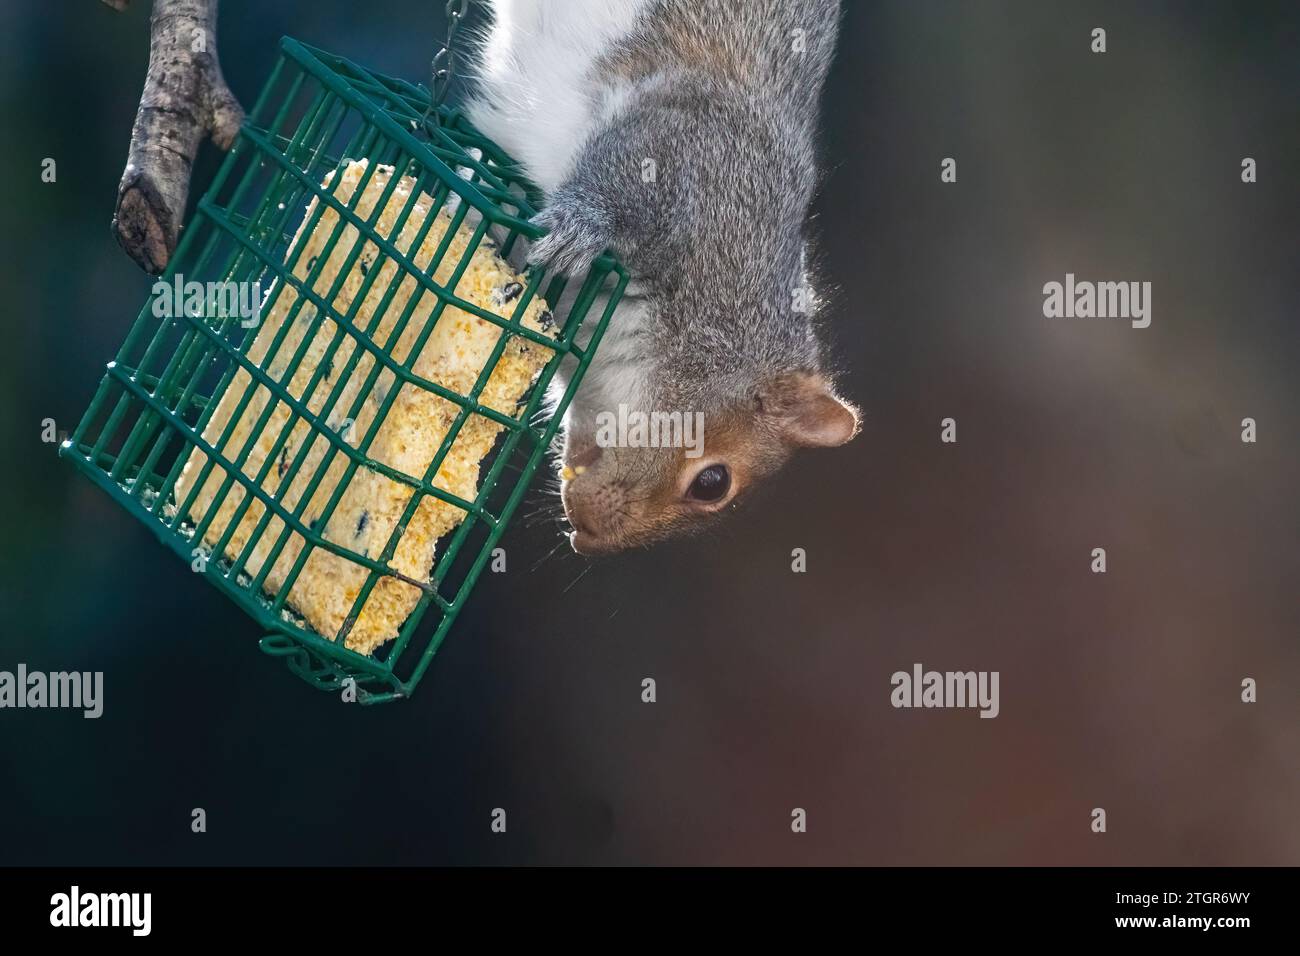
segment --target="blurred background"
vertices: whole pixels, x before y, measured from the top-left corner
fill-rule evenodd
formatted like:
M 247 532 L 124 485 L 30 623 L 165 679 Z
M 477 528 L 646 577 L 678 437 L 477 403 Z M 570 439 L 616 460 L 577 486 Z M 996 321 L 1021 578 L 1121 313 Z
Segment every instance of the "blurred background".
M 650 863 L 667 864 L 1300 864 L 1300 553 L 1296 306 L 1300 299 L 1300 8 L 1293 3 L 850 3 L 825 103 L 824 187 L 816 210 L 824 276 L 834 290 L 826 318 L 846 393 L 864 408 L 864 432 L 847 448 L 798 457 L 761 499 L 713 535 L 596 563 L 557 550 L 556 523 L 518 524 L 507 537 L 508 574 L 488 574 L 412 700 L 374 708 L 344 707 L 257 651 L 257 627 L 39 440 L 43 418 L 72 430 L 151 284 L 116 246 L 108 227 L 147 61 L 148 2 L 119 15 L 91 0 L 75 4 L 0 4 L 0 113 L 3 117 L 5 347 L 0 349 L 1 669 L 104 671 L 104 717 L 91 721 L 74 711 L 0 711 L 0 864 Z M 224 2 L 220 27 L 221 62 L 233 91 L 250 107 L 286 33 L 386 73 L 423 81 L 444 24 L 436 0 Z M 937 670 L 1000 670 L 1002 714 L 890 708 L 890 674 L 918 662 Z M 1153 324 L 1043 318 L 1041 286 L 1069 272 L 1082 279 L 1151 281 Z M 200 195 L 220 157 L 205 145 L 190 201 Z M 488 831 L 492 808 L 508 809 L 508 834 Z M 958 444 L 939 443 L 943 417 L 958 420 Z M 1089 572 L 1092 548 L 1107 548 L 1109 573 Z M 1089 832 L 1091 808 L 1107 809 L 1108 833 Z M 957 158 L 958 183 L 939 182 L 942 158 Z M 791 808 L 807 809 L 808 833 L 790 833 Z M 1259 703 L 1240 703 L 1242 678 L 1258 681 Z M 1108 53 L 1090 53 L 1090 30 L 1107 29 Z M 1258 443 L 1240 442 L 1241 418 L 1257 419 Z M 640 702 L 641 678 L 657 680 L 658 703 Z M 1244 156 L 1258 160 L 1258 183 L 1240 182 Z M 190 832 L 194 807 L 207 810 L 208 833 Z M 43 158 L 57 159 L 57 183 L 40 182 Z M 807 573 L 790 572 L 794 547 L 807 549 Z M 523 510 L 549 505 L 539 490 Z

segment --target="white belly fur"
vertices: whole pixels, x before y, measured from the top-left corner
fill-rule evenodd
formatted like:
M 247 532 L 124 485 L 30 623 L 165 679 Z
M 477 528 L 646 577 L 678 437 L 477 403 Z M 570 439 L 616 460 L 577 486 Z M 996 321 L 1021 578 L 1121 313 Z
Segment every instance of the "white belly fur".
M 467 109 L 472 123 L 522 164 L 529 177 L 549 196 L 566 179 L 584 142 L 602 119 L 618 107 L 622 91 L 590 82 L 591 66 L 617 41 L 630 31 L 650 0 L 493 0 L 494 21 L 477 70 L 479 91 Z
M 481 131 L 504 148 L 548 197 L 566 180 L 589 135 L 624 104 L 627 89 L 591 81 L 590 70 L 611 45 L 627 35 L 651 0 L 493 0 L 494 22 L 477 68 L 477 92 L 467 107 L 470 120 Z M 640 334 L 647 316 L 634 279 L 610 324 L 570 414 L 593 399 L 612 408 L 622 401 L 635 408 L 643 407 L 648 367 Z M 557 402 L 574 368 L 571 359 L 560 365 L 548 397 Z M 592 305 L 592 315 L 599 315 L 606 305 L 603 293 Z M 588 322 L 578 340 L 584 347 L 594 324 Z M 571 299 L 582 284 L 574 281 L 566 294 Z M 559 303 L 560 313 L 567 311 L 569 302 Z

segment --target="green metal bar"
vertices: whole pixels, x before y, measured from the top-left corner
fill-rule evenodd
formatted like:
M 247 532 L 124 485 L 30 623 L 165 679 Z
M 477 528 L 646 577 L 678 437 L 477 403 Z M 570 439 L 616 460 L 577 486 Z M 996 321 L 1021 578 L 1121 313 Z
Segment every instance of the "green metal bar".
M 139 443 L 145 441 L 156 425 L 157 418 L 146 414 L 140 419 L 124 443 L 122 458 L 128 461 L 132 458 Z M 178 350 L 173 353 L 172 361 L 159 377 L 163 383 L 169 383 L 193 358 L 185 346 L 192 333 L 186 333 Z M 219 171 L 211 191 L 215 194 L 221 188 L 237 160 L 238 148 L 237 144 L 231 150 Z M 165 322 L 160 325 L 143 358 L 136 365 L 141 370 L 147 369 L 153 353 L 165 338 L 169 325 Z M 301 83 L 303 75 L 299 74 L 286 101 L 278 112 L 275 120 L 276 128 L 282 123 L 289 104 Z M 211 253 L 216 236 L 212 236 L 199 257 L 194 269 L 201 271 Z M 183 260 L 179 250 L 168 265 L 172 267 L 164 272 L 164 281 L 170 281 L 179 271 L 175 265 Z M 252 172 L 250 167 L 236 191 L 235 202 L 249 184 Z M 278 77 L 284 60 L 280 57 L 273 72 L 273 79 Z M 265 101 L 266 89 L 257 101 L 259 106 Z M 264 204 L 270 197 L 269 191 L 264 197 Z
M 269 494 L 242 475 L 238 479 L 246 492 L 257 496 L 265 506 L 275 510 L 277 516 L 288 523 L 293 522 L 294 530 L 316 546 L 370 569 L 390 574 L 423 591 L 431 592 L 433 588 L 428 583 L 409 578 L 383 566 L 376 561 L 326 539 L 300 523 Z M 138 384 L 124 375 L 113 375 L 123 386 L 143 401 L 150 397 Z M 159 407 L 159 411 L 174 427 L 183 432 L 188 430 L 188 426 L 169 409 Z M 192 437 L 195 445 L 210 456 L 215 454 L 215 449 L 198 435 Z M 197 529 L 194 536 L 198 537 Z
M 424 480 L 429 483 L 436 476 L 469 414 L 468 408 L 463 407 L 449 427 L 425 472 Z M 413 494 L 379 557 L 386 563 L 391 561 L 398 544 L 421 502 L 420 496 Z M 508 333 L 503 331 L 467 398 L 476 404 L 506 344 Z M 449 283 L 451 289 L 456 287 L 488 229 L 488 220 L 481 219 Z M 345 640 L 378 580 L 373 574 L 368 576 L 340 630 L 340 640 Z M 472 509 L 468 509 L 462 526 L 471 524 L 474 517 L 487 515 L 479 500 Z M 412 349 L 412 354 L 419 354 L 425 342 L 419 341 Z M 454 554 L 450 552 L 444 555 L 443 562 L 454 561 Z M 432 329 L 434 322 L 426 324 L 426 336 Z
M 151 528 L 162 543 L 188 563 L 190 559 L 187 539 L 174 533 L 164 524 L 154 519 L 133 496 L 82 455 L 70 450 L 64 455 L 85 475 L 127 510 Z M 328 652 L 342 659 L 347 665 L 376 678 L 382 678 L 399 688 L 401 683 L 391 678 L 391 667 L 387 664 L 344 648 L 337 647 L 312 632 L 298 628 L 282 620 L 277 620 L 267 625 L 315 649 Z M 203 575 L 253 618 L 262 622 L 265 617 L 265 609 L 258 598 L 251 597 L 241 589 L 233 587 L 222 577 L 205 571 Z
M 334 388 L 322 406 L 322 414 L 332 409 L 347 386 L 363 353 L 362 349 L 354 347 L 349 361 L 337 378 Z M 368 338 L 372 337 L 405 277 L 399 269 L 395 269 L 387 289 L 374 311 L 374 317 L 365 331 Z M 300 497 L 296 515 L 310 503 L 320 482 L 332 464 L 336 451 L 330 448 L 322 458 L 315 475 Z M 390 385 L 389 394 L 357 449 L 358 455 L 368 455 L 370 443 L 385 419 L 398 390 Z M 346 420 L 354 420 L 374 386 L 383 367 L 372 361 L 371 369 L 346 415 Z M 335 494 L 324 507 L 318 520 L 327 523 L 341 494 L 341 489 L 346 488 L 359 463 L 359 456 L 348 455 L 350 464 L 339 482 Z M 368 297 L 382 267 L 377 259 L 366 276 L 349 312 L 349 320 Z M 279 488 L 290 487 L 315 440 L 313 435 L 303 444 L 293 462 L 281 478 Z M 417 303 L 412 298 L 382 347 L 388 352 L 397 343 Z M 417 187 L 411 193 L 395 223 L 393 232 L 400 235 L 421 194 Z M 288 541 L 286 527 L 278 539 L 254 584 L 260 586 L 268 566 Z M 280 450 L 291 433 L 294 421 L 290 418 L 269 453 L 263 472 Z M 394 174 L 381 202 L 376 203 L 375 218 L 381 214 L 399 178 Z M 434 215 L 427 215 L 424 223 L 414 238 L 413 245 L 417 248 L 432 226 Z M 250 553 L 269 516 L 264 515 L 252 534 L 245 550 Z M 317 372 L 303 393 L 313 395 L 321 368 L 318 364 Z M 331 363 L 336 341 L 323 359 Z M 245 554 L 235 564 L 242 567 Z M 256 479 L 260 482 L 265 479 L 263 473 Z
M 500 316 L 454 295 L 452 291 L 436 283 L 427 273 L 405 257 L 392 243 L 380 236 L 372 235 L 369 240 L 377 245 L 386 256 L 396 261 L 410 272 L 412 277 L 429 291 L 453 305 L 460 310 L 512 331 L 541 345 L 551 346 L 551 339 L 516 323 L 511 323 Z M 320 200 L 329 204 L 339 215 L 361 231 L 365 231 L 365 224 L 350 210 L 341 205 L 333 195 L 311 181 L 302 173 L 277 154 L 272 153 L 271 159 L 282 165 L 301 180 Z M 249 137 L 269 151 L 269 143 L 256 133 L 250 132 Z M 464 184 L 462 177 L 450 174 Z
M 231 352 L 232 356 L 240 366 L 301 416 L 318 427 L 320 436 L 325 438 L 335 447 L 348 453 L 355 451 L 335 436 L 332 430 L 317 418 L 280 383 L 266 375 L 261 369 L 239 353 Z M 431 494 L 459 507 L 474 509 L 472 505 L 453 495 L 431 486 L 425 486 L 417 480 L 378 461 L 363 456 L 360 463 L 365 467 L 393 480 L 405 484 L 425 494 Z M 183 426 L 187 434 L 194 431 L 173 412 L 169 413 L 168 420 Z M 215 331 L 203 326 L 200 330 L 216 341 L 221 342 Z M 133 390 L 138 389 L 140 395 L 153 398 L 132 380 Z M 218 454 L 216 460 L 227 463 L 226 459 Z M 118 373 L 113 376 L 125 380 L 125 376 Z M 113 365 L 109 372 L 113 375 Z
M 336 328 L 334 337 L 303 390 L 303 401 L 310 402 L 322 378 L 326 376 L 344 336 L 342 328 Z M 315 341 L 324 317 L 318 313 L 287 366 L 280 382 L 287 387 L 300 367 L 302 360 Z M 354 347 L 349 362 L 312 422 L 317 425 L 323 418 L 327 425 L 334 406 L 363 350 Z M 241 470 L 278 404 L 271 400 L 251 428 L 235 464 Z M 332 300 L 337 296 L 353 265 L 362 254 L 366 244 L 365 233 L 359 233 L 341 270 L 332 283 L 328 294 Z M 276 455 L 300 420 L 289 414 L 272 453 L 267 456 L 253 481 L 263 483 Z M 214 546 L 214 550 L 224 553 L 230 538 L 238 528 L 251 503 L 246 497 L 236 508 L 223 535 Z M 297 456 L 291 474 L 284 475 L 279 487 L 291 486 L 298 470 L 315 441 L 315 430 L 311 433 Z M 396 179 L 391 179 L 382 196 L 384 202 L 377 205 L 367 222 L 372 231 L 396 185 Z M 298 518 L 309 505 L 316 486 L 324 473 L 322 469 L 300 498 L 294 514 Z M 348 312 L 349 322 L 355 316 L 373 279 L 368 276 L 361 295 L 355 298 Z M 263 573 L 270 572 L 283 546 L 283 539 L 264 563 Z M 370 164 L 356 193 L 364 192 L 364 186 L 373 176 L 378 164 Z M 284 321 L 277 339 L 277 349 L 292 321 Z M 237 560 L 230 573 L 237 574 L 243 562 Z M 367 335 L 383 316 L 375 315 Z M 250 554 L 257 541 L 251 539 L 246 549 Z M 322 512 L 319 521 L 327 522 L 330 514 Z M 269 367 L 274 361 L 269 355 L 263 362 Z M 329 259 L 330 250 L 324 252 L 318 259 Z M 331 245 L 337 241 L 339 234 L 337 229 L 333 235 Z M 359 196 L 354 195 L 354 205 L 359 204 Z
M 171 408 L 182 413 L 197 387 L 204 368 L 216 358 L 218 351 L 210 346 L 204 348 L 202 339 L 192 330 L 188 330 L 182 338 L 182 349 L 178 349 L 174 356 L 182 359 L 173 370 L 171 362 L 168 369 L 160 379 L 159 389 L 170 389 L 178 378 L 189 376 L 189 383 Z M 260 201 L 246 231 L 251 235 L 255 228 L 272 209 L 272 200 L 278 191 L 279 182 L 273 182 Z M 237 264 L 245 258 L 245 251 L 236 246 L 219 271 L 226 281 L 248 281 L 234 279 Z M 256 171 L 256 167 L 250 163 L 230 202 L 233 207 L 238 203 Z M 170 440 L 170 435 L 164 433 L 155 443 L 145 468 L 149 470 Z M 282 122 L 288 105 L 297 94 L 302 78 L 300 73 L 291 87 L 289 97 L 274 120 L 277 125 Z M 194 268 L 200 274 L 218 235 L 213 230 L 209 241 Z M 308 111 L 310 116 L 318 116 L 325 97 L 318 94 L 314 108 Z M 280 229 L 289 213 L 282 201 L 278 208 L 284 212 L 279 217 Z M 222 334 L 226 334 L 230 326 L 232 317 L 227 316 L 222 323 Z M 305 127 L 300 125 L 300 133 L 314 125 L 315 119 Z M 170 491 L 169 487 L 161 490 L 160 497 Z M 279 173 L 275 179 L 283 181 L 283 173 Z M 185 347 L 185 339 L 189 339 L 189 346 Z
M 317 135 L 318 126 L 335 102 L 319 93 L 291 141 L 296 149 L 300 147 L 304 139 Z M 284 180 L 284 173 L 277 173 L 247 225 L 250 234 L 268 211 Z M 277 130 L 282 123 L 289 107 L 298 94 L 304 75 L 299 72 L 291 83 L 289 92 L 272 122 L 271 131 Z M 232 207 L 239 203 L 261 164 L 248 161 L 244 175 L 229 201 Z M 178 457 L 173 469 L 164 480 L 159 499 L 155 503 L 155 511 L 174 486 L 185 459 Z M 236 264 L 245 258 L 246 251 L 236 245 L 221 272 L 225 279 L 231 279 L 235 274 Z M 183 412 L 201 377 L 203 364 L 194 370 L 189 386 L 175 406 L 177 411 Z M 245 140 L 241 139 L 235 145 L 219 179 L 224 180 L 224 174 L 233 166 L 236 157 L 242 155 Z M 209 346 L 204 355 L 204 363 L 210 364 L 215 360 L 220 351 Z M 204 402 L 204 412 L 200 417 L 200 431 L 211 415 Z M 219 383 L 217 391 L 223 391 L 233 373 L 233 368 Z M 209 230 L 209 245 L 221 236 L 216 230 Z M 289 213 L 286 209 L 280 219 L 281 224 Z M 210 194 L 219 194 L 219 187 L 214 187 Z M 270 307 L 272 301 L 268 300 L 263 307 Z M 329 129 L 336 128 L 341 117 Z M 251 336 L 250 332 L 244 336 L 246 341 Z M 227 322 L 221 331 L 225 334 Z M 273 290 L 273 295 L 278 295 L 278 290 Z M 283 56 L 276 69 L 283 63 Z
M 412 373 L 377 346 L 367 341 L 364 334 L 333 309 L 328 301 L 303 284 L 250 243 L 249 247 L 283 280 L 293 285 L 300 295 L 308 300 L 319 309 L 325 310 L 331 319 L 341 326 L 370 352 L 403 382 L 432 392 L 456 404 L 489 418 L 510 429 L 518 429 L 524 427 L 522 423 L 491 408 L 468 402 L 465 398 L 439 384 Z M 213 216 L 213 221 L 235 234 L 234 226 Z M 548 340 L 547 348 L 564 350 L 563 346 L 553 340 Z M 451 298 L 450 303 L 455 304 L 458 300 Z M 478 309 L 471 306 L 466 311 Z M 521 326 L 524 331 L 533 332 Z M 495 324 L 505 324 L 501 321 Z
M 247 386 L 217 443 L 217 447 L 224 447 L 256 390 L 255 379 Z M 269 363 L 274 360 L 285 337 L 300 311 L 303 303 L 299 300 L 292 305 L 281 329 L 271 343 L 263 360 Z M 209 459 L 203 466 L 185 502 L 178 507 L 177 522 L 188 513 L 200 489 L 204 487 L 215 463 Z M 199 203 L 199 215 L 220 225 L 220 212 L 214 204 L 207 202 L 206 198 Z M 259 251 L 251 239 L 238 230 L 232 230 L 239 244 L 256 257 Z M 319 205 L 303 228 L 304 235 L 314 231 L 324 213 L 324 207 Z M 277 283 L 265 307 L 273 311 L 285 286 L 282 279 Z M 292 269 L 302 254 L 303 244 L 290 249 L 286 261 Z M 339 104 L 342 108 L 339 116 L 330 127 L 326 139 L 331 138 L 348 112 L 347 106 Z M 237 369 L 236 363 L 230 363 L 219 388 L 223 393 Z M 314 285 L 319 276 L 322 263 L 309 271 L 307 282 Z M 340 221 L 335 227 L 328 244 L 332 247 L 344 228 Z M 214 500 L 213 505 L 219 507 L 230 487 L 228 483 L 217 489 L 221 500 Z M 353 138 L 353 145 L 360 143 L 360 138 L 367 130 L 363 127 Z M 245 352 L 251 344 L 251 338 L 247 335 L 240 349 Z M 313 324 L 312 333 L 324 318 L 318 316 Z M 319 162 L 320 157 L 319 149 L 309 163 Z M 199 423 L 201 428 L 206 427 L 207 417 Z M 331 99 L 331 109 L 338 100 Z
M 422 654 L 414 671 L 402 686 L 408 695 L 424 674 L 481 573 L 528 488 L 528 483 L 557 433 L 566 411 L 589 365 L 589 359 L 584 359 L 575 369 L 569 385 L 557 407 L 540 443 L 536 445 L 526 465 L 521 471 L 521 477 L 500 513 L 501 521 L 490 533 L 436 634 Z M 614 272 L 617 282 L 606 309 L 597 324 L 588 347 L 589 353 L 593 353 L 603 335 L 609 320 L 626 289 L 629 277 L 619 266 Z M 542 397 L 540 390 L 534 396 L 534 403 Z

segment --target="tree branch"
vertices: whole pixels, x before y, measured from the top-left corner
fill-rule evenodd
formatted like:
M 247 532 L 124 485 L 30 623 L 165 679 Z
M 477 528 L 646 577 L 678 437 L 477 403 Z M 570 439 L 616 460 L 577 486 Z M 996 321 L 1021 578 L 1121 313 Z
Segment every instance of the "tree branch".
M 164 270 L 178 243 L 188 195 L 193 162 L 201 141 L 208 136 L 223 151 L 231 146 L 243 120 L 243 110 L 226 85 L 218 60 L 216 40 L 217 0 L 154 0 L 151 19 L 149 67 L 131 138 L 127 164 L 120 182 L 112 228 L 122 248 L 147 272 L 156 275 Z M 111 8 L 124 10 L 130 0 L 103 0 Z

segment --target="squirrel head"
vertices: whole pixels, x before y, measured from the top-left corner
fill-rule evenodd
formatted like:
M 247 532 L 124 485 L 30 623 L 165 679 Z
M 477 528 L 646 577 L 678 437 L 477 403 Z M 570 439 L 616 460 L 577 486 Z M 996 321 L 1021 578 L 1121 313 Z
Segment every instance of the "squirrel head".
M 561 495 L 573 549 L 584 556 L 610 554 L 703 529 L 733 507 L 766 477 L 779 469 L 795 449 L 836 446 L 851 440 L 860 426 L 857 409 L 837 396 L 827 378 L 813 370 L 774 373 L 700 409 L 653 400 L 653 391 L 636 398 L 637 388 L 609 389 L 609 381 L 584 384 L 567 423 L 561 475 Z M 607 399 L 593 401 L 593 392 Z
M 777 118 L 748 90 L 721 91 L 711 84 L 682 80 L 648 92 L 623 129 L 614 125 L 588 144 L 573 180 L 560 188 L 533 222 L 548 231 L 530 248 L 529 261 L 572 276 L 585 275 L 594 255 L 607 248 L 619 255 L 631 278 L 566 413 L 561 495 L 575 551 L 606 555 L 703 529 L 745 497 L 788 459 L 796 448 L 842 445 L 858 432 L 858 410 L 838 397 L 822 366 L 816 319 L 819 309 L 807 217 L 816 179 L 810 125 Z M 659 156 L 654 182 L 642 183 L 635 171 L 643 156 Z

